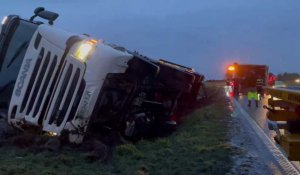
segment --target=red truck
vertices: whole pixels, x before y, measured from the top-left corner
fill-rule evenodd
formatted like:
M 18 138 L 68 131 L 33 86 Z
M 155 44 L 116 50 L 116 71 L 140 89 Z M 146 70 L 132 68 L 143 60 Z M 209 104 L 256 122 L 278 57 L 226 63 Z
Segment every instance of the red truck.
M 227 86 L 229 86 L 232 91 L 231 95 L 236 96 L 237 96 L 241 93 L 246 93 L 247 89 L 252 88 L 257 86 L 257 82 L 260 81 L 262 86 L 267 86 L 269 81 L 269 72 L 268 74 L 269 69 L 267 65 L 262 65 L 242 64 L 235 63 L 227 67 L 226 74 L 226 80 Z M 263 90 L 261 90 L 261 93 L 263 93 Z

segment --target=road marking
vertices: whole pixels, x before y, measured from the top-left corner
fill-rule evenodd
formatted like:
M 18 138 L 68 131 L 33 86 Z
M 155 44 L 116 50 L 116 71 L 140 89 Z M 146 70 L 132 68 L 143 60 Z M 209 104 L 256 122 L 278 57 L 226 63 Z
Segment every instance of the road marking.
M 250 125 L 251 127 L 256 133 L 259 137 L 259 138 L 262 142 L 267 147 L 271 154 L 281 167 L 283 171 L 287 174 L 296 175 L 300 174 L 297 170 L 292 164 L 283 154 L 276 146 L 274 142 L 270 139 L 262 129 L 242 107 L 234 98 L 233 102 L 234 104 L 247 121 Z

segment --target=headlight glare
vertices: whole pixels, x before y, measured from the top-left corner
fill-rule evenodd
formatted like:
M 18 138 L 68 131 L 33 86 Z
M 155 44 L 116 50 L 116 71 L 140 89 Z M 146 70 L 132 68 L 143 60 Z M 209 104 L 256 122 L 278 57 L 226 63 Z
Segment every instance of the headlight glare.
M 86 41 L 80 44 L 75 53 L 75 57 L 81 61 L 84 62 L 86 62 L 87 58 L 90 53 L 94 48 L 96 43 L 98 43 L 94 41 L 96 40 L 90 40 Z

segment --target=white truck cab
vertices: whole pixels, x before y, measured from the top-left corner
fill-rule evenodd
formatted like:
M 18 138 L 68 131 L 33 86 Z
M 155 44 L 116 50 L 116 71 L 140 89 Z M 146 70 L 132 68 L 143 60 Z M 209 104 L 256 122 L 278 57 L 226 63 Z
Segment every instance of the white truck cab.
M 42 127 L 42 130 L 58 135 L 64 130 L 72 132 L 72 142 L 81 142 L 99 93 L 105 78 L 108 73 L 124 73 L 127 67 L 127 62 L 134 57 L 125 51 L 117 50 L 99 40 L 92 39 L 84 35 L 78 35 L 61 30 L 47 24 L 42 24 L 24 20 L 16 16 L 12 16 L 3 18 L 2 25 L 2 30 L 5 30 L 6 35 L 2 39 L 5 45 L 9 46 L 1 51 L 1 88 L 11 82 L 15 84 L 10 98 L 8 114 L 8 122 L 21 130 L 24 124 L 28 124 Z M 8 39 L 7 35 L 11 35 Z

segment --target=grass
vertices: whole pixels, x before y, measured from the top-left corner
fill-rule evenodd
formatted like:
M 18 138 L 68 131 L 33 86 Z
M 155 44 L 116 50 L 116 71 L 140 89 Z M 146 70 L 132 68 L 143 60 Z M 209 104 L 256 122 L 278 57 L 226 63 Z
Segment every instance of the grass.
M 149 174 L 153 174 L 157 175 L 162 174 L 183 175 L 194 174 L 224 174 L 229 171 L 232 165 L 230 156 L 231 152 L 231 147 L 228 143 L 228 127 L 227 122 L 229 119 L 228 109 L 227 111 L 224 100 L 220 95 L 220 89 L 212 86 L 208 88 L 209 97 L 211 97 L 210 105 L 197 110 L 188 116 L 184 118 L 182 123 L 176 132 L 169 137 L 159 138 L 153 141 L 146 140 L 142 140 L 135 144 L 126 144 L 117 146 L 113 151 L 112 160 L 106 164 L 97 162 L 89 163 L 80 153 L 69 150 L 59 153 L 45 152 L 35 153 L 26 149 L 18 149 L 10 147 L 4 147 L 0 148 L 0 175 L 14 175 L 19 174 L 30 175 L 34 174 L 45 175 L 66 175 L 70 174 L 74 175 L 97 174 L 143 174 L 143 171 L 149 171 Z
M 139 168 L 144 166 L 148 168 L 150 174 L 224 174 L 224 172 L 228 172 L 231 166 L 231 161 L 230 157 L 231 147 L 227 142 L 227 131 L 226 124 L 224 125 L 225 118 L 224 113 L 224 106 L 220 104 L 215 104 L 196 111 L 188 117 L 185 120 L 177 132 L 166 138 L 159 138 L 153 142 L 144 140 L 134 145 L 129 144 L 119 146 L 114 153 L 114 159 L 113 164 L 117 173 L 126 174 L 132 174 Z

